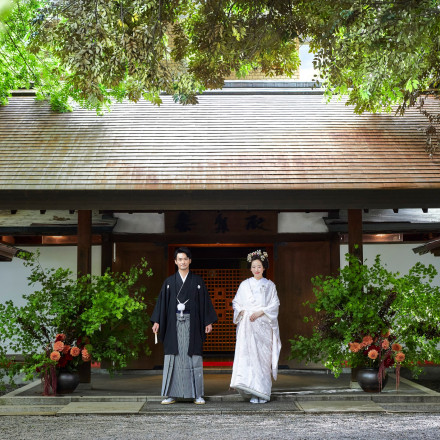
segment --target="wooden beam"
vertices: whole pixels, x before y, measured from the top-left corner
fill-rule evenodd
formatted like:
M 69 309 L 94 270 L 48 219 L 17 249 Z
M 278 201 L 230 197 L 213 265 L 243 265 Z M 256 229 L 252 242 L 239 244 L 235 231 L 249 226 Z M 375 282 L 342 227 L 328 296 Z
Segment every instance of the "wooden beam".
M 363 233 L 362 224 L 362 209 L 348 209 L 348 240 L 349 254 L 356 256 L 363 263 L 363 241 L 362 237 Z
M 157 190 L 153 189 L 149 190 L 31 190 L 0 190 L 0 209 L 8 210 L 15 209 L 41 209 L 41 205 L 48 209 L 69 209 L 73 206 L 79 206 L 84 209 L 131 211 L 141 210 L 154 212 L 168 210 L 281 210 L 285 211 L 298 210 L 363 209 L 366 205 L 371 209 L 388 209 L 399 200 L 398 208 L 439 208 L 440 188 L 408 189 L 347 189 L 273 190 L 262 190 L 258 197 L 253 197 L 253 190 Z

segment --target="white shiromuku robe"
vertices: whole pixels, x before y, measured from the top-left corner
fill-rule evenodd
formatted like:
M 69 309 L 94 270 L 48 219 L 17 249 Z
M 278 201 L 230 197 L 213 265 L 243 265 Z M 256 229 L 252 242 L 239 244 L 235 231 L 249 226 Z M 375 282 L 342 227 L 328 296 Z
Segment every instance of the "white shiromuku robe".
M 252 277 L 241 283 L 233 301 L 234 316 L 233 321 L 237 326 L 236 344 L 231 384 L 230 386 L 246 397 L 252 395 L 269 401 L 272 385 L 272 378 L 277 379 L 278 362 L 281 346 L 278 319 L 279 301 L 275 284 L 265 278 L 258 280 Z M 250 321 L 250 316 L 256 311 L 263 311 L 264 314 L 253 322 Z M 239 315 L 243 310 L 243 315 Z

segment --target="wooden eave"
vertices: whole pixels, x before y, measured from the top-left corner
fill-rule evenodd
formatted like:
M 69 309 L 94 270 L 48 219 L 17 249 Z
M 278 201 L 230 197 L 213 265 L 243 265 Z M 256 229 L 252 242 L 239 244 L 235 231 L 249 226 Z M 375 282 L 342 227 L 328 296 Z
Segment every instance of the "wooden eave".
M 0 242 L 0 261 L 12 261 L 12 260 L 18 253 L 23 252 L 27 254 L 29 254 L 29 252 L 27 252 L 13 246 L 8 245 Z
M 10 211 L 4 211 L 0 210 L 0 235 L 19 235 L 23 234 L 30 235 L 76 235 L 78 232 L 78 215 L 77 211 L 73 212 L 56 210 L 39 212 L 35 210 L 18 211 L 12 215 Z M 110 216 L 100 214 L 98 211 L 92 211 L 92 234 L 100 234 L 111 233 L 118 220 Z
M 419 255 L 423 255 L 429 252 L 433 254 L 435 256 L 440 256 L 440 239 L 436 239 L 428 242 L 423 245 L 413 248 L 413 252 L 419 254 Z
M 424 149 L 426 139 L 420 128 L 426 127 L 426 119 L 413 108 L 402 118 L 391 114 L 357 115 L 342 102 L 325 103 L 321 95 L 255 93 L 251 95 L 227 95 L 217 94 L 201 96 L 199 105 L 182 107 L 166 96 L 160 108 L 146 102 L 117 104 L 111 113 L 101 117 L 92 112 L 78 109 L 68 115 L 51 112 L 47 103 L 37 102 L 31 97 L 12 97 L 8 106 L 0 107 L 0 209 L 94 209 L 107 210 L 256 209 L 280 210 L 348 208 L 425 208 L 440 207 L 440 161 L 437 156 L 430 158 Z
M 362 214 L 362 224 L 364 233 L 374 233 L 423 232 L 440 232 L 440 209 L 435 208 L 425 212 L 420 209 L 394 209 L 382 210 L 370 209 Z M 324 218 L 327 227 L 330 232 L 348 233 L 348 216 L 346 210 L 339 210 L 328 217 Z

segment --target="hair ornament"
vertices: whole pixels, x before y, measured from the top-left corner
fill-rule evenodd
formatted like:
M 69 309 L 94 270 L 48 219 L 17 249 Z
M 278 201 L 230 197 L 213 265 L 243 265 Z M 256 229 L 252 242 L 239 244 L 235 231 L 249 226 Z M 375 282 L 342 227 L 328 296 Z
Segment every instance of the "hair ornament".
M 249 253 L 247 257 L 247 261 L 250 262 L 252 261 L 252 257 L 257 256 L 262 262 L 267 259 L 268 259 L 268 255 L 266 251 L 262 252 L 261 250 L 256 250 L 256 251 Z

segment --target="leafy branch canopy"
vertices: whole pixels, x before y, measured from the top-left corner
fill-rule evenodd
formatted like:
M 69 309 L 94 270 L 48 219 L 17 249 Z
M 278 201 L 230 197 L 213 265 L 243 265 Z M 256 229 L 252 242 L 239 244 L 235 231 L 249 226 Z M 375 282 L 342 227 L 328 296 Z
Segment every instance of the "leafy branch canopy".
M 307 42 L 315 55 L 315 64 L 328 97 L 345 94 L 357 112 L 390 110 L 397 105 L 401 114 L 412 105 L 425 106 L 420 98 L 428 95 L 438 95 L 439 76 L 440 0 L 338 0 L 330 2 L 321 0 L 202 0 L 12 0 L 16 6 L 7 20 L 0 41 L 0 97 L 5 103 L 8 90 L 33 82 L 42 97 L 50 97 L 54 109 L 69 110 L 69 98 L 86 107 L 101 111 L 114 100 L 145 98 L 160 105 L 160 92 L 166 92 L 183 105 L 197 103 L 197 93 L 206 88 L 219 88 L 231 73 L 243 75 L 257 67 L 266 75 L 293 75 L 298 67 L 298 43 Z M 432 126 L 439 122 L 438 114 L 425 109 Z

